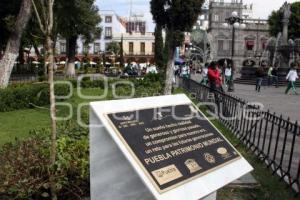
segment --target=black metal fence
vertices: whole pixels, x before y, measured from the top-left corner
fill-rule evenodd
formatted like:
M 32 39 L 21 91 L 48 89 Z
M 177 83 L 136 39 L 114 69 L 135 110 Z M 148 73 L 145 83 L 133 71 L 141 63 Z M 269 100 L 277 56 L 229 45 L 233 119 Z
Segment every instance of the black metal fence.
M 277 116 L 276 113 L 272 113 L 269 111 L 265 111 L 257 104 L 251 104 L 241 99 L 224 93 L 219 91 L 213 90 L 206 86 L 189 79 L 179 79 L 179 86 L 190 92 L 198 101 L 206 104 L 210 113 L 214 115 L 239 138 L 241 142 L 245 144 L 247 148 L 253 152 L 261 160 L 273 171 L 273 175 L 277 174 L 280 178 L 280 180 L 285 181 L 291 189 L 292 188 L 298 196 L 300 192 L 300 127 L 297 122 L 293 122 L 289 119 L 285 119 L 281 116 Z

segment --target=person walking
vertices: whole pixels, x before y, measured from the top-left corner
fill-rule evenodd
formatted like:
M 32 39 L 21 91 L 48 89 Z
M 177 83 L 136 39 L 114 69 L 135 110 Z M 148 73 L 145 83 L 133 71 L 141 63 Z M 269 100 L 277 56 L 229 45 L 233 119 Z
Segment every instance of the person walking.
M 222 83 L 221 75 L 219 70 L 217 66 L 217 63 L 213 61 L 210 65 L 208 71 L 208 78 L 210 86 L 210 88 L 213 90 L 211 91 L 217 90 L 223 92 Z
M 292 63 L 291 68 L 291 69 L 288 74 L 286 78 L 287 81 L 289 82 L 287 88 L 285 92 L 285 94 L 288 94 L 291 88 L 292 90 L 293 88 L 293 90 L 297 96 L 298 94 L 298 93 L 296 89 L 295 84 L 296 81 L 299 77 L 297 71 L 298 64 L 296 63 Z
M 204 85 L 207 85 L 208 83 L 208 68 L 209 64 L 207 62 L 204 67 L 202 69 L 202 79 L 200 83 Z
M 265 75 L 265 71 L 264 71 L 263 67 L 258 67 L 255 74 L 256 74 L 256 91 L 259 92 L 260 92 L 263 79 Z
M 273 77 L 272 74 L 273 70 L 273 66 L 271 65 L 268 70 L 268 74 L 267 72 L 268 78 L 268 86 L 271 86 L 273 83 L 272 84 L 273 80 L 272 82 Z
M 226 65 L 225 72 L 225 85 L 227 88 L 229 84 L 232 80 L 232 69 L 230 65 L 228 65 L 227 67 Z
M 273 70 L 272 71 L 272 82 L 275 83 L 276 88 L 278 88 L 279 79 L 278 76 L 278 66 L 275 66 Z

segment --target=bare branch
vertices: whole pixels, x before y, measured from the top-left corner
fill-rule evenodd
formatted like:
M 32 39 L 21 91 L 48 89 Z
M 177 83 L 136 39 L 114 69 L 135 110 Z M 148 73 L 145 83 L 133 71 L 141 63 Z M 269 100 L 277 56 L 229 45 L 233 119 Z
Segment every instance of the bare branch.
M 50 35 L 53 28 L 53 10 L 54 0 L 48 0 L 48 21 L 47 19 L 48 25 L 47 23 L 48 27 L 48 32 Z
M 43 16 L 43 20 L 45 24 L 45 27 L 47 27 L 46 21 L 47 23 L 47 16 L 46 15 L 45 4 L 43 0 L 41 3 L 42 14 Z
M 33 5 L 34 9 L 38 22 L 39 25 L 41 30 L 43 33 L 44 35 L 46 32 L 46 31 L 43 24 L 42 23 L 41 19 L 39 14 L 35 3 L 34 0 L 31 0 Z

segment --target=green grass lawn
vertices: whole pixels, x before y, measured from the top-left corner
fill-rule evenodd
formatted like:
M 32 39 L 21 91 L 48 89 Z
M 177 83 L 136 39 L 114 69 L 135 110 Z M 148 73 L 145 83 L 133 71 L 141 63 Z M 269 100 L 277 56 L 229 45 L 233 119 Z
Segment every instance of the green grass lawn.
M 19 110 L 8 112 L 0 112 L 0 146 L 9 142 L 13 142 L 17 138 L 21 140 L 29 136 L 30 131 L 35 129 L 50 128 L 50 121 L 49 106 L 45 106 L 45 108 L 40 108 Z M 65 102 L 71 103 L 74 110 L 74 114 L 73 118 L 76 118 L 77 114 L 76 110 L 79 103 L 87 103 L 93 101 L 102 100 L 104 99 L 97 99 L 97 98 L 89 100 L 80 98 L 75 90 L 73 96 Z M 103 90 L 96 88 L 90 88 L 88 89 L 83 89 L 82 92 L 84 95 L 88 95 L 93 96 L 99 95 L 99 96 L 103 94 Z M 68 112 L 68 108 L 57 106 L 57 114 L 59 117 L 66 116 Z M 111 97 L 111 93 L 110 91 L 107 98 Z M 85 110 L 89 109 L 86 106 Z
M 50 123 L 49 110 L 43 109 L 24 109 L 26 110 L 21 110 L 9 112 L 0 113 L 0 146 L 8 142 L 11 142 L 15 140 L 15 138 L 21 139 L 26 138 L 29 134 L 30 130 L 34 129 L 38 129 L 50 127 Z

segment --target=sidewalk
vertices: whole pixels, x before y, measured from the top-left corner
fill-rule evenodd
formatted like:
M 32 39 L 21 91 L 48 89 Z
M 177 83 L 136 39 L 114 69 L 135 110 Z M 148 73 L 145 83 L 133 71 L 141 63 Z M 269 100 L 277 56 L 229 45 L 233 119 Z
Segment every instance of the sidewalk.
M 235 92 L 229 93 L 243 99 L 249 102 L 255 102 L 262 103 L 266 110 L 270 109 L 270 112 L 275 112 L 279 116 L 282 114 L 284 118 L 290 117 L 291 121 L 300 121 L 300 95 L 295 95 L 291 90 L 290 95 L 285 95 L 285 91 L 286 87 L 278 87 L 280 88 L 262 86 L 260 94 L 255 91 L 255 86 L 251 85 L 247 85 L 235 84 Z M 198 74 L 196 75 L 192 75 L 192 79 L 200 82 L 202 76 Z M 298 92 L 300 92 L 300 88 L 298 88 Z M 224 87 L 225 91 L 227 89 Z
M 230 93 L 238 97 L 246 100 L 250 102 L 258 102 L 264 104 L 265 110 L 269 110 L 272 112 L 276 112 L 279 116 L 281 113 L 285 119 L 289 117 L 293 121 L 300 120 L 300 95 L 295 95 L 292 91 L 289 96 L 285 94 L 285 87 L 281 87 L 277 88 L 273 87 L 262 87 L 260 93 L 255 92 L 255 86 L 235 84 L 235 92 Z

